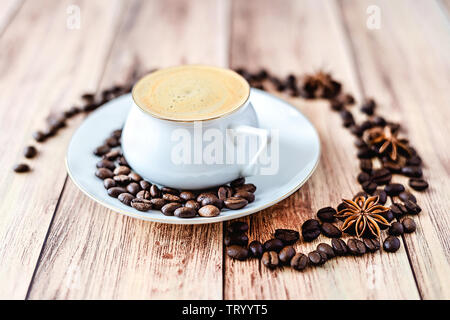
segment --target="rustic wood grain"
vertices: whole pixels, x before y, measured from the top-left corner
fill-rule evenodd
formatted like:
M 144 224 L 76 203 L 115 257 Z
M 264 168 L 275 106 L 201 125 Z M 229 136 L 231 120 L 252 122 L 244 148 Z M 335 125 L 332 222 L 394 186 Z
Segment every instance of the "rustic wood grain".
M 450 150 L 448 146 L 450 111 L 450 45 L 449 22 L 435 1 L 384 1 L 359 1 L 356 6 L 342 0 L 341 7 L 354 50 L 358 68 L 365 92 L 378 100 L 380 113 L 400 121 L 405 129 L 404 133 L 419 152 L 425 163 L 424 174 L 431 187 L 425 192 L 414 192 L 423 211 L 415 220 L 418 225 L 417 233 L 405 236 L 409 255 L 421 295 L 425 299 L 448 299 L 450 295 L 450 221 L 448 213 L 450 206 L 449 192 L 450 188 Z M 373 3 L 381 8 L 382 22 L 380 30 L 370 30 L 365 27 L 365 8 Z
M 0 5 L 0 37 L 4 31 L 13 18 L 17 13 L 22 5 L 24 1 L 25 0 L 3 0 Z
M 113 298 L 120 299 L 222 299 L 222 225 L 175 226 L 146 222 L 119 215 L 96 204 L 81 193 L 72 182 L 68 182 L 54 219 L 30 293 L 30 298 L 73 299 Z M 124 15 L 124 19 L 113 47 L 101 85 L 106 86 L 129 75 L 135 66 L 141 69 L 185 63 L 201 63 L 226 65 L 228 40 L 227 31 L 229 11 L 226 2 L 220 0 L 211 2 L 197 1 L 131 1 Z
M 362 93 L 359 87 L 337 10 L 331 1 L 291 1 L 283 0 L 274 5 L 272 1 L 235 1 L 233 5 L 232 48 L 231 61 L 232 67 L 247 66 L 254 70 L 266 66 L 271 72 L 285 75 L 290 72 L 300 74 L 323 68 L 332 72 L 337 78 L 342 80 L 348 90 L 355 93 L 359 102 Z M 271 272 L 258 261 L 235 262 L 227 257 L 225 261 L 225 299 L 418 299 L 419 295 L 404 246 L 395 254 L 380 252 L 359 258 L 349 257 L 335 259 L 318 268 L 311 268 L 301 273 L 286 267 Z M 250 239 L 269 240 L 276 228 L 300 229 L 302 223 L 307 219 L 315 217 L 315 213 L 319 208 L 330 205 L 337 206 L 342 197 L 349 198 L 359 190 L 355 179 L 358 172 L 358 163 L 355 159 L 356 150 L 353 144 L 354 138 L 342 126 L 339 116 L 331 111 L 326 103 L 290 99 L 314 123 L 320 135 L 322 146 L 322 153 L 319 166 L 313 176 L 301 190 L 279 204 L 245 219 L 250 223 Z M 296 245 L 297 251 L 307 253 L 312 250 L 321 242 L 331 243 L 329 239 L 322 236 L 312 243 L 300 243 Z
M 39 146 L 39 156 L 35 161 L 27 161 L 34 168 L 31 173 L 19 175 L 12 172 L 12 168 L 15 162 L 21 161 L 22 150 L 27 144 L 32 143 L 31 134 L 35 129 L 43 127 L 44 119 L 48 113 L 69 108 L 83 90 L 96 89 L 112 39 L 111 34 L 116 25 L 121 5 L 118 1 L 75 1 L 86 9 L 82 14 L 82 29 L 69 31 L 66 27 L 66 7 L 74 1 L 45 1 L 26 1 L 0 39 L 0 84 L 1 92 L 0 125 L 2 132 L 0 143 L 5 151 L 0 154 L 0 164 L 3 169 L 0 173 L 0 193 L 2 197 L 0 204 L 1 217 L 0 222 L 0 298 L 24 299 L 66 177 L 64 162 L 64 155 L 70 136 L 65 128 L 58 136 Z M 74 124 L 82 119 L 77 119 L 70 122 Z M 102 11 L 107 4 L 108 10 Z

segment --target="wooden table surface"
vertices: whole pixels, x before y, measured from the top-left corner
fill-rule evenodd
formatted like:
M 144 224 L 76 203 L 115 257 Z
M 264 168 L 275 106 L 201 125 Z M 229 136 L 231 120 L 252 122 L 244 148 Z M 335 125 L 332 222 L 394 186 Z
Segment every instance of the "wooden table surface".
M 345 1 L 319 0 L 211 0 L 128 1 L 114 0 L 0 0 L 0 115 L 2 151 L 0 155 L 0 298 L 25 299 L 414 299 L 450 299 L 450 147 L 450 0 Z M 349 257 L 331 260 L 322 267 L 300 272 L 284 267 L 271 272 L 255 260 L 236 262 L 224 255 L 223 240 L 225 224 L 178 226 L 145 222 L 116 214 L 92 201 L 76 188 L 66 173 L 64 157 L 71 135 L 83 119 L 79 115 L 56 137 L 39 146 L 39 156 L 32 164 L 33 172 L 22 175 L 13 174 L 11 167 L 22 158 L 23 147 L 32 142 L 31 133 L 43 126 L 47 114 L 63 110 L 78 102 L 82 93 L 101 89 L 127 80 L 136 68 L 143 70 L 185 63 L 199 63 L 258 70 L 261 66 L 282 77 L 292 72 L 298 75 L 322 68 L 332 72 L 360 102 L 366 96 L 376 97 L 380 113 L 402 123 L 411 142 L 425 161 L 424 174 L 431 186 L 426 192 L 415 193 L 424 211 L 417 217 L 418 231 L 402 238 L 402 248 L 395 254 L 380 252 L 359 258 Z M 311 179 L 294 195 L 272 207 L 242 220 L 250 223 L 250 239 L 268 240 L 276 228 L 300 229 L 301 224 L 323 206 L 337 205 L 342 197 L 349 198 L 360 189 L 355 178 L 359 170 L 352 135 L 342 127 L 340 117 L 331 111 L 325 102 L 313 102 L 282 96 L 298 107 L 314 124 L 319 132 L 323 151 L 318 168 Z M 81 29 L 67 28 L 67 9 L 72 3 L 80 7 Z M 380 7 L 381 29 L 369 29 L 366 25 L 369 5 Z M 297 250 L 307 253 L 325 237 L 311 243 L 298 243 Z

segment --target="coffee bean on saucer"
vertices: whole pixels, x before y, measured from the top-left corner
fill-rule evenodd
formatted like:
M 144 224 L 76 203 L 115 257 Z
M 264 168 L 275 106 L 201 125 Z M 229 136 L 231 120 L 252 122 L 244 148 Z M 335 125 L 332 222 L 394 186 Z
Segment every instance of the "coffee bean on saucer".
M 150 190 L 148 189 L 152 186 L 151 185 L 148 181 L 144 180 L 143 180 L 139 181 L 139 183 L 140 187 L 144 190 Z
M 131 194 L 129 193 L 122 193 L 118 196 L 118 200 L 125 204 L 126 205 L 130 206 L 131 205 L 131 201 L 136 198 Z
M 118 175 L 113 177 L 113 179 L 120 185 L 125 185 L 131 182 L 131 178 L 129 176 L 125 175 Z
M 106 178 L 103 182 L 105 189 L 109 189 L 116 186 L 116 182 L 111 178 Z
M 316 250 L 314 250 L 308 254 L 309 262 L 312 265 L 316 265 L 314 266 L 322 265 L 325 261 L 326 263 L 326 255 Z
M 243 261 L 247 259 L 249 254 L 249 250 L 246 248 L 241 246 L 235 245 L 233 245 L 226 248 L 226 252 L 228 256 L 234 259 Z
M 199 215 L 203 217 L 214 217 L 219 215 L 220 213 L 220 209 L 213 205 L 208 205 L 201 207 L 198 211 Z
M 325 253 L 327 257 L 327 259 L 330 259 L 335 257 L 335 253 L 332 247 L 328 244 L 324 243 L 321 243 L 317 246 L 316 250 L 320 252 Z
M 365 192 L 369 193 L 367 194 L 372 194 L 376 189 L 377 188 L 377 184 L 375 182 L 371 181 L 365 181 L 361 186 Z
M 179 197 L 184 200 L 186 201 L 190 200 L 194 200 L 196 199 L 196 195 L 193 192 L 189 191 L 184 191 L 180 193 Z
M 107 190 L 108 195 L 112 197 L 117 198 L 120 194 L 128 192 L 127 191 L 125 188 L 121 187 L 112 187 Z
M 173 216 L 175 210 L 181 207 L 181 205 L 180 203 L 172 202 L 164 205 L 161 209 L 161 211 L 164 215 L 169 216 Z M 191 209 L 193 208 L 188 208 Z
M 365 244 L 361 241 L 357 239 L 349 239 L 347 242 L 347 244 L 348 252 L 352 254 L 353 255 L 359 256 L 365 254 L 366 252 L 366 248 Z
M 27 158 L 32 158 L 36 156 L 37 154 L 37 149 L 33 146 L 27 146 L 24 150 L 24 156 Z
M 157 210 L 161 210 L 166 203 L 162 198 L 153 198 L 149 200 L 152 204 L 152 207 Z
M 131 179 L 132 181 L 139 182 L 142 180 L 142 177 L 138 174 L 134 172 L 129 173 L 128 175 Z
M 280 251 L 279 255 L 279 259 L 282 264 L 290 264 L 291 259 L 295 256 L 296 252 L 294 248 L 291 246 L 286 246 Z
M 120 139 L 122 134 L 122 130 L 120 129 L 116 129 L 118 130 L 114 130 L 111 134 L 110 136 L 116 138 L 116 139 Z
M 369 252 L 375 252 L 380 249 L 380 244 L 378 239 L 369 238 L 365 238 L 364 237 L 363 242 Z
M 407 210 L 408 215 L 409 214 L 417 214 L 421 212 L 422 211 L 421 207 L 414 202 L 410 200 L 406 200 L 404 203 L 405 206 Z
M 317 238 L 320 234 L 321 230 L 320 228 L 320 224 L 317 220 L 313 219 L 309 219 L 304 222 L 302 226 L 302 235 L 304 240 L 308 242 L 313 240 Z
M 386 185 L 384 189 L 386 193 L 390 196 L 398 196 L 401 192 L 405 191 L 405 189 L 403 185 L 398 183 L 392 183 L 387 185 Z
M 370 159 L 361 159 L 360 164 L 360 169 L 365 172 L 370 174 L 372 170 L 372 160 Z
M 217 197 L 216 196 L 214 193 L 210 192 L 203 192 L 198 195 L 196 201 L 197 199 L 197 202 L 201 203 L 205 198 L 213 196 L 213 197 Z
M 404 232 L 403 225 L 399 222 L 393 222 L 389 228 L 388 232 L 389 232 L 390 235 L 397 236 L 402 235 Z
M 321 231 L 324 236 L 331 238 L 339 238 L 343 235 L 342 234 L 341 230 L 331 223 L 327 222 L 324 222 L 321 226 Z
M 138 183 L 134 182 L 133 182 L 129 184 L 128 184 L 126 188 L 129 193 L 133 195 L 136 195 L 140 190 L 141 189 Z
M 396 252 L 400 247 L 400 241 L 397 237 L 393 236 L 388 236 L 384 241 L 383 245 L 383 249 L 387 252 Z
M 255 199 L 255 198 L 254 194 L 243 190 L 236 192 L 233 196 L 233 197 L 242 198 L 246 199 L 248 202 L 249 203 L 253 202 Z
M 390 171 L 389 170 L 385 168 L 380 168 L 382 169 L 373 170 L 372 174 L 371 175 L 371 180 L 377 184 L 378 185 L 384 185 L 388 184 L 391 180 L 392 179 L 392 175 Z
M 14 172 L 19 173 L 24 173 L 30 171 L 30 167 L 27 164 L 22 163 L 15 165 L 13 168 Z
M 106 145 L 108 145 L 110 147 L 116 147 L 120 145 L 120 144 L 117 138 L 113 137 L 110 137 L 108 138 L 104 141 Z
M 267 240 L 263 245 L 265 251 L 271 251 L 280 252 L 284 245 L 282 241 L 278 239 L 269 239 L 271 240 Z
M 110 147 L 106 145 L 104 145 L 97 147 L 94 151 L 94 155 L 98 156 L 102 156 L 110 151 Z
M 361 172 L 357 177 L 358 182 L 361 184 L 365 182 L 370 181 L 371 177 L 367 172 Z
M 211 194 L 209 195 L 211 196 L 206 197 L 202 200 L 201 204 L 202 208 L 204 206 L 211 205 L 215 206 L 220 209 L 222 209 L 224 204 L 223 201 L 216 197 L 215 195 Z
M 255 193 L 256 189 L 257 189 L 255 185 L 250 183 L 246 183 L 248 184 L 244 184 L 233 189 L 236 191 L 234 192 L 245 191 L 252 193 Z
M 341 256 L 347 254 L 348 250 L 348 248 L 345 242 L 341 239 L 332 239 L 331 242 L 332 247 L 336 255 Z
M 155 185 L 153 184 L 150 188 L 150 193 L 153 198 L 157 198 L 160 197 L 161 193 L 159 188 Z
M 115 160 L 117 158 L 121 156 L 121 152 L 118 150 L 112 150 L 103 155 L 103 159 L 111 160 Z M 126 164 L 122 164 L 119 160 L 119 166 L 129 166 Z
M 249 227 L 247 223 L 240 221 L 235 221 L 228 225 L 227 230 L 230 233 L 244 233 L 248 231 Z
M 146 190 L 142 190 L 138 192 L 137 191 L 136 197 L 140 199 L 143 199 L 150 200 L 151 196 L 150 197 L 150 192 Z M 127 189 L 128 191 L 128 188 Z
M 113 176 L 113 172 L 110 170 L 106 168 L 98 168 L 95 173 L 95 175 L 99 178 L 103 180 L 107 178 L 112 178 Z
M 408 177 L 418 178 L 422 177 L 423 173 L 421 168 L 418 166 L 404 166 L 406 167 L 402 167 L 401 172 L 404 175 Z
M 252 241 L 249 245 L 249 250 L 252 256 L 256 258 L 261 258 L 261 257 L 263 254 L 263 247 L 261 243 L 261 242 L 254 240 L 256 241 Z
M 413 219 L 409 218 L 406 218 L 402 220 L 402 222 L 403 228 L 405 233 L 411 233 L 415 231 L 416 229 L 416 224 Z
M 197 201 L 193 200 L 189 200 L 185 203 L 185 207 L 194 208 L 192 209 L 198 210 L 200 209 L 200 205 Z
M 291 260 L 290 264 L 292 268 L 298 271 L 302 271 L 303 270 L 308 266 L 309 260 L 307 256 L 302 253 L 298 253 L 294 255 L 294 256 Z
M 191 208 L 187 207 L 179 207 L 181 208 L 177 208 L 174 212 L 174 215 L 180 218 L 192 218 L 196 216 L 197 212 L 197 211 Z
M 168 194 L 179 195 L 179 191 L 176 189 L 171 188 L 167 187 L 163 187 L 162 186 L 161 191 L 164 194 Z
M 232 195 L 233 190 L 229 187 L 227 186 L 223 186 L 218 189 L 218 193 L 217 195 L 219 199 L 223 201 L 227 198 L 231 197 Z
M 247 200 L 242 198 L 230 197 L 231 198 L 227 198 L 224 202 L 225 207 L 229 209 L 234 210 L 240 209 L 244 207 L 248 204 L 248 202 Z
M 121 165 L 128 166 L 128 162 L 126 160 L 122 155 L 118 160 L 118 164 Z
M 299 240 L 300 236 L 298 231 L 287 229 L 276 229 L 274 234 L 275 238 L 280 240 L 282 241 L 284 245 L 289 245 L 293 244 L 297 241 Z
M 279 264 L 279 260 L 277 252 L 271 251 L 267 252 L 264 252 L 263 256 L 262 256 L 261 260 L 264 266 L 268 267 L 268 268 L 272 269 L 276 268 Z
M 416 178 L 411 178 L 409 181 L 409 186 L 415 190 L 420 191 L 427 189 L 429 185 L 428 184 L 425 180 Z
M 125 166 L 120 166 L 116 168 L 115 167 L 114 174 L 115 175 L 128 175 L 131 171 L 131 169 L 129 167 Z
M 162 197 L 165 201 L 170 202 L 175 202 L 182 203 L 183 201 L 180 197 L 169 193 L 164 193 Z
M 115 169 L 115 164 L 111 161 L 104 159 L 103 159 L 96 163 L 96 167 L 99 168 L 106 168 L 112 171 L 113 170 Z
M 233 180 L 230 184 L 231 187 L 234 188 L 239 187 L 245 184 L 245 178 L 240 178 Z
M 247 235 L 243 233 L 228 233 L 224 238 L 224 242 L 225 246 L 234 245 L 247 246 L 248 242 L 249 239 Z
M 46 136 L 43 132 L 39 131 L 37 131 L 32 134 L 32 135 L 34 139 L 38 142 L 42 142 L 46 140 Z
M 413 202 L 416 203 L 417 203 L 417 200 L 415 196 L 411 193 L 407 191 L 403 191 L 405 192 L 401 192 L 398 197 L 404 202 L 408 201 L 408 200 Z
M 326 207 L 319 209 L 317 213 L 317 217 L 323 222 L 331 222 L 335 221 L 335 217 L 336 213 L 337 213 L 335 209 L 331 207 Z
M 137 210 L 142 211 L 147 211 L 151 209 L 152 208 L 152 204 L 151 201 L 144 199 L 140 199 L 136 198 L 131 201 L 131 206 Z

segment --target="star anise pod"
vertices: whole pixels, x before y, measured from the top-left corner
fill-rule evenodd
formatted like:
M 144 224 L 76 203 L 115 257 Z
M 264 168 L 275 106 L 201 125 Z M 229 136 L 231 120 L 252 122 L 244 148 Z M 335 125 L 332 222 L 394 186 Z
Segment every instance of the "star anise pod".
M 323 98 L 330 99 L 338 95 L 341 89 L 341 84 L 333 79 L 330 73 L 327 73 L 323 71 L 319 71 L 313 74 L 308 74 L 302 79 L 301 92 L 308 98 Z
M 375 127 L 370 129 L 366 131 L 365 135 L 365 139 L 369 146 L 376 147 L 376 151 L 380 154 L 388 153 L 389 158 L 396 162 L 399 157 L 399 153 L 407 156 L 412 155 L 406 139 L 401 139 L 397 137 L 398 132 L 393 130 L 390 126 L 383 127 Z
M 382 214 L 390 209 L 378 204 L 378 196 L 368 197 L 367 199 L 363 196 L 358 196 L 354 201 L 342 199 L 346 207 L 345 209 L 339 211 L 335 216 L 338 218 L 346 218 L 341 228 L 343 232 L 354 230 L 357 236 L 361 237 L 365 235 L 372 235 L 378 238 L 380 237 L 380 225 L 385 226 L 390 226 L 390 223 L 380 214 Z

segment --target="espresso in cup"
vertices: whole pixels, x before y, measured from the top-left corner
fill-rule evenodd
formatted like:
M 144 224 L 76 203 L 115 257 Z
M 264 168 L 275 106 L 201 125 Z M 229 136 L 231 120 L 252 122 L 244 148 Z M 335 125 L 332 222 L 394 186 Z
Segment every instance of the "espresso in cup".
M 242 77 L 232 70 L 209 66 L 197 65 L 189 65 L 163 69 L 147 75 L 138 82 L 133 89 L 133 97 L 137 105 L 155 117 L 162 119 L 180 121 L 199 121 L 218 118 L 233 112 L 242 106 L 248 98 L 250 90 L 248 82 Z

